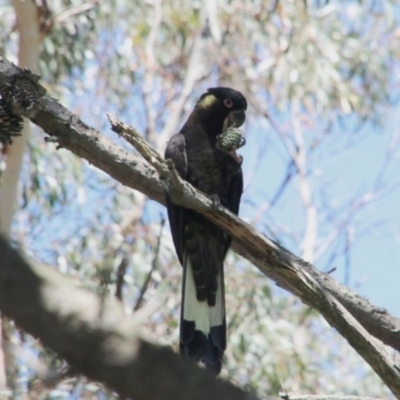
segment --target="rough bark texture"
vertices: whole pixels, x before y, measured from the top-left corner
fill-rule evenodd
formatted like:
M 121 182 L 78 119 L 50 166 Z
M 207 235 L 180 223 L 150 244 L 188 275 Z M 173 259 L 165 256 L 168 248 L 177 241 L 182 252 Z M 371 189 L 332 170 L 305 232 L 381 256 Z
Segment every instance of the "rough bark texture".
M 7 154 L 5 170 L 2 175 L 2 183 L 0 187 L 0 233 L 9 236 L 16 204 L 18 204 L 18 188 L 19 178 L 22 166 L 23 157 L 27 143 L 29 139 L 30 129 L 29 122 L 27 119 L 24 124 L 21 136 L 13 139 L 13 146 L 7 146 L 5 153 Z M 18 46 L 18 62 L 20 67 L 26 67 L 36 72 L 40 50 L 40 46 L 43 36 L 40 29 L 38 8 L 34 1 L 13 0 L 12 2 L 15 12 L 17 29 L 19 37 Z M 15 364 L 15 359 L 9 338 L 13 333 L 13 329 L 7 319 L 0 320 L 0 352 L 4 352 L 4 356 L 0 355 L 0 387 L 14 386 Z M 7 371 L 7 377 L 4 376 L 3 370 Z M 1 337 L 3 333 L 3 344 Z
M 21 137 L 14 139 L 14 144 L 7 149 L 6 167 L 2 177 L 3 181 L 0 190 L 0 197 L 1 201 L 0 210 L 0 231 L 8 237 L 10 229 L 15 206 L 17 203 L 17 194 L 19 177 L 22 163 L 22 159 L 29 136 L 29 121 L 26 121 Z M 19 66 L 28 68 L 36 73 L 39 53 L 39 49 L 42 38 L 38 22 L 38 13 L 36 5 L 33 1 L 29 1 L 13 0 L 13 4 L 17 18 L 16 19 L 19 36 L 18 51 L 18 58 Z
M 13 319 L 22 329 L 36 337 L 68 361 L 73 368 L 91 378 L 102 382 L 118 392 L 124 398 L 166 400 L 182 400 L 186 399 L 201 400 L 212 398 L 240 400 L 255 398 L 227 382 L 215 379 L 212 374 L 199 368 L 193 363 L 174 353 L 170 348 L 157 346 L 141 339 L 138 335 L 138 321 L 126 316 L 120 303 L 114 297 L 101 297 L 79 286 L 73 281 L 47 266 L 29 265 L 17 252 L 9 246 L 4 238 L 0 237 L 0 310 Z
M 160 203 L 164 203 L 164 189 L 168 188 L 175 203 L 197 210 L 229 233 L 234 239 L 234 250 L 249 260 L 276 283 L 300 298 L 304 302 L 318 310 L 325 318 L 371 366 L 396 396 L 400 399 L 400 367 L 377 337 L 398 351 L 400 346 L 399 320 L 383 313 L 377 307 L 365 308 L 366 301 L 324 274 L 314 268 L 255 230 L 248 224 L 222 208 L 213 209 L 211 200 L 188 184 L 179 180 L 171 167 L 132 130 L 127 129 L 124 125 L 112 120 L 113 127 L 120 132 L 126 130 L 131 137 L 130 141 L 144 157 L 147 162 L 127 153 L 90 128 L 49 96 L 44 96 L 38 102 L 30 118 L 61 146 L 84 158 L 127 186 L 140 191 Z M 0 94 L 3 83 L 19 72 L 17 68 L 2 60 L 0 64 Z

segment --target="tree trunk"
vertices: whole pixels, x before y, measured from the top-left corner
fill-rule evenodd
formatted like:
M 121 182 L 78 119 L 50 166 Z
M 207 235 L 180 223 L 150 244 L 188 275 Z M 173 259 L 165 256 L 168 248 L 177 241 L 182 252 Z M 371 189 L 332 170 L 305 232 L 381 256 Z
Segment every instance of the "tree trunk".
M 29 120 L 25 120 L 22 136 L 15 139 L 13 145 L 6 148 L 6 167 L 3 174 L 0 189 L 0 231 L 4 236 L 9 237 L 13 215 L 15 210 L 15 205 L 18 204 L 18 185 L 23 157 L 29 136 L 30 127 Z M 19 37 L 18 56 L 18 62 L 20 67 L 25 67 L 35 72 L 37 71 L 38 59 L 42 35 L 40 31 L 38 8 L 33 0 L 13 0 Z M 7 384 L 12 387 L 13 378 L 15 371 L 14 358 L 11 344 L 7 341 L 13 330 L 10 321 L 3 317 L 0 321 L 1 326 L 0 333 L 0 390 L 6 388 Z

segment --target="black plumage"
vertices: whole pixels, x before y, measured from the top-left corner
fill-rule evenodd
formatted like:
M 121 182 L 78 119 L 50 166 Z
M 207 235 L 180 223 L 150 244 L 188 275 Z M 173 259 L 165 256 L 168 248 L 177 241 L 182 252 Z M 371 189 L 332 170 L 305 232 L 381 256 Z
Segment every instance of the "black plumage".
M 167 209 L 173 240 L 178 257 L 184 269 L 183 274 L 180 337 L 180 353 L 201 362 L 218 374 L 221 369 L 224 351 L 226 347 L 226 333 L 223 262 L 231 243 L 231 238 L 201 215 L 194 211 L 173 204 L 167 194 Z M 243 95 L 235 90 L 223 87 L 209 89 L 200 98 L 193 111 L 179 133 L 173 136 L 166 147 L 165 158 L 171 159 L 181 177 L 203 192 L 212 197 L 214 202 L 227 208 L 237 215 L 243 187 L 243 179 L 241 166 L 242 158 L 233 151 L 228 152 L 217 147 L 217 136 L 229 126 L 240 127 L 244 122 L 247 103 Z

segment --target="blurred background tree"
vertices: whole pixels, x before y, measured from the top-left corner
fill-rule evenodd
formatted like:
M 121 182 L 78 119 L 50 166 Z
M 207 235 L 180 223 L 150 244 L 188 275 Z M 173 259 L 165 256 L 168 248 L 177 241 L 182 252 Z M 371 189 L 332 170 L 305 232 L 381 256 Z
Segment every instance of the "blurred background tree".
M 10 60 L 40 72 L 50 94 L 122 146 L 127 145 L 110 133 L 105 113 L 110 112 L 138 128 L 157 150 L 163 152 L 168 138 L 178 130 L 200 94 L 208 87 L 220 85 L 233 87 L 244 93 L 249 103 L 248 119 L 245 127 L 247 146 L 243 149 L 245 182 L 241 216 L 295 253 L 326 271 L 336 268 L 335 277 L 352 286 L 363 278 L 356 274 L 359 251 L 364 255 L 373 243 L 383 265 L 400 254 L 384 256 L 378 240 L 389 237 L 391 247 L 398 242 L 398 138 L 396 119 L 400 50 L 398 45 L 400 11 L 395 1 L 269 1 L 201 0 L 97 1 L 57 0 L 48 4 L 43 0 L 0 0 L 0 51 Z M 34 128 L 27 146 L 20 146 L 19 154 L 23 156 L 19 178 L 19 207 L 12 220 L 11 237 L 36 259 L 52 265 L 101 292 L 119 296 L 129 314 L 141 308 L 144 335 L 177 348 L 181 274 L 162 207 L 118 183 L 65 150 L 55 151 Z M 285 390 L 307 393 L 339 393 L 386 397 L 389 392 L 362 359 L 317 314 L 271 284 L 254 268 L 231 252 L 226 263 L 227 308 L 229 331 L 227 355 L 222 375 L 241 386 L 253 388 L 263 397 Z M 99 384 L 65 374 L 65 364 L 28 335 L 22 333 L 8 321 L 2 323 L 4 360 L 0 369 L 8 388 L 4 393 L 23 399 L 115 398 Z M 16 176 L 6 178 L 13 155 L 5 148 L 0 163 L 2 199 L 15 192 Z M 0 215 L 10 215 L 10 208 L 1 200 Z M 32 38 L 32 29 L 37 35 L 34 48 L 22 38 Z M 31 7 L 28 14 L 21 3 Z

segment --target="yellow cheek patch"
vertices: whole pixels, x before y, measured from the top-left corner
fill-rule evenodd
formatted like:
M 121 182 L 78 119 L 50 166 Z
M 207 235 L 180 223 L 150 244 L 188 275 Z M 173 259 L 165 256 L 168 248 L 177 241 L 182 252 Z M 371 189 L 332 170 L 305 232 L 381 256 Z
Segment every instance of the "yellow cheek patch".
M 204 108 L 208 108 L 212 106 L 217 100 L 217 98 L 212 94 L 207 94 L 206 96 L 199 101 L 198 106 Z

